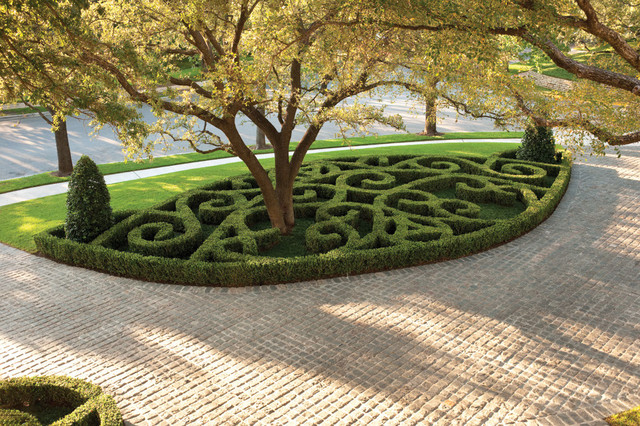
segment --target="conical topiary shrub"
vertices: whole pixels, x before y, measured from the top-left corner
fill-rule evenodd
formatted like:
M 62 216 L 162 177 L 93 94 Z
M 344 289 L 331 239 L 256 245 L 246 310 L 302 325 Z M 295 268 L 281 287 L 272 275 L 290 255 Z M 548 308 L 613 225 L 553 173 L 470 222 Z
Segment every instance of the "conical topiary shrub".
M 67 197 L 67 212 L 65 224 L 65 230 L 66 238 L 83 243 L 89 242 L 112 225 L 112 210 L 110 206 L 110 196 L 104 178 L 93 161 L 87 156 L 82 156 L 78 161 L 71 176 Z
M 555 139 L 551 128 L 540 126 L 531 127 L 526 128 L 522 141 L 522 147 L 519 148 L 517 152 L 517 158 L 523 160 L 548 163 L 556 163 L 555 144 Z

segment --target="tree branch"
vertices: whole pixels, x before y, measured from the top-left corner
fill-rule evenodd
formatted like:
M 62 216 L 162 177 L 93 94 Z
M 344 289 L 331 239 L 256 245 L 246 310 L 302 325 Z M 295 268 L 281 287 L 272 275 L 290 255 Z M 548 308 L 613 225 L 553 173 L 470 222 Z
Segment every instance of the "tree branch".
M 279 140 L 279 133 L 273 124 L 267 119 L 263 113 L 253 106 L 244 106 L 241 110 L 245 116 L 247 116 L 259 129 L 263 131 L 268 140 L 275 146 L 274 142 Z
M 586 79 L 612 87 L 621 89 L 630 92 L 635 95 L 640 96 L 640 80 L 631 76 L 580 63 L 568 57 L 549 40 L 539 40 L 528 34 L 521 37 L 541 49 L 555 64 L 580 78 Z
M 193 29 L 190 25 L 184 21 L 181 22 L 186 28 L 192 38 L 191 42 L 193 42 L 194 46 L 199 50 L 202 55 L 203 61 L 208 67 L 212 67 L 216 61 L 210 48 L 202 34 L 198 31 Z
M 295 125 L 295 118 L 298 107 L 301 88 L 301 63 L 296 59 L 294 59 L 291 65 L 291 94 L 289 98 L 283 120 L 281 132 L 284 140 L 288 142 L 291 136 L 291 134 Z
M 585 14 L 586 20 L 577 18 L 572 16 L 567 16 L 555 15 L 566 24 L 572 27 L 580 29 L 590 34 L 595 36 L 611 45 L 618 54 L 635 69 L 640 71 L 640 54 L 632 47 L 628 43 L 624 37 L 614 30 L 600 22 L 597 12 L 589 0 L 574 0 Z
M 395 28 L 409 30 L 416 30 L 434 32 L 439 32 L 447 30 L 468 31 L 472 29 L 471 27 L 464 25 L 451 24 L 433 25 L 415 25 L 395 23 L 391 23 L 387 22 L 386 25 Z M 491 34 L 500 35 L 521 36 L 527 32 L 526 27 L 523 26 L 519 27 L 491 27 L 484 29 Z
M 443 94 L 439 95 L 455 108 L 457 112 L 466 115 L 470 116 L 477 119 L 482 118 L 488 118 L 494 120 L 498 122 L 503 121 L 506 117 L 503 115 L 498 114 L 489 112 L 484 113 L 484 112 L 479 113 L 472 110 L 466 103 L 456 100 L 450 96 Z
M 235 55 L 235 59 L 236 63 L 240 64 L 240 58 L 238 52 L 239 45 L 245 25 L 251 13 L 251 11 L 246 7 L 246 3 L 243 2 L 238 22 L 236 25 L 236 31 L 235 31 L 231 49 L 231 52 Z
M 90 64 L 95 64 L 115 77 L 122 88 L 128 93 L 132 100 L 142 102 L 150 105 L 157 104 L 163 109 L 172 112 L 183 115 L 193 115 L 209 123 L 218 128 L 223 129 L 228 126 L 226 122 L 194 104 L 184 105 L 179 105 L 166 100 L 153 98 L 147 94 L 134 88 L 125 75 L 113 64 L 89 51 L 84 51 L 81 59 Z
M 28 107 L 36 111 L 45 122 L 51 126 L 53 125 L 53 113 L 52 116 L 52 120 L 50 120 L 35 106 L 31 104 L 27 101 L 23 99 L 21 99 L 22 104 L 23 103 Z M 52 107 L 49 112 L 52 113 L 53 109 Z
M 602 141 L 614 146 L 619 146 L 626 145 L 640 141 L 640 131 L 631 132 L 621 135 L 616 135 L 587 119 L 577 120 L 554 120 L 538 114 L 528 107 L 521 94 L 514 89 L 510 87 L 516 101 L 518 108 L 527 116 L 532 119 L 536 126 L 553 127 L 563 127 L 567 128 L 576 126 L 590 133 Z
M 161 48 L 160 50 L 165 53 L 170 54 L 176 54 L 186 56 L 195 56 L 201 53 L 200 52 L 200 51 L 196 49 L 190 49 L 170 48 Z M 159 47 L 157 46 L 151 45 L 148 47 Z
M 211 99 L 213 98 L 212 93 L 208 91 L 201 86 L 193 80 L 187 78 L 183 79 L 172 77 L 169 78 L 170 82 L 176 85 L 189 87 L 193 89 L 198 94 L 206 98 Z
M 219 57 L 225 56 L 224 55 L 224 50 L 221 44 L 216 39 L 211 31 L 208 27 L 205 27 L 205 34 L 209 43 L 216 51 Z

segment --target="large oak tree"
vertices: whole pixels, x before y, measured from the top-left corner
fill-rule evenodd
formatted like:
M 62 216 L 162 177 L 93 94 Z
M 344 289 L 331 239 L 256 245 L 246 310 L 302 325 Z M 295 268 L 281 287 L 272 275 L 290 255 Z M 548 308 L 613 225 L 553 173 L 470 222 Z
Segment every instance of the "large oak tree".
M 294 227 L 293 184 L 305 156 L 324 124 L 329 121 L 357 130 L 379 121 L 399 128 L 403 125 L 398 117 L 385 117 L 381 110 L 360 103 L 353 97 L 377 89 L 388 88 L 416 78 L 400 67 L 406 54 L 406 31 L 390 26 L 382 27 L 372 19 L 374 11 L 357 1 L 319 0 L 276 1 L 266 0 L 157 0 L 123 1 L 32 0 L 12 3 L 8 26 L 22 27 L 46 22 L 44 33 L 5 32 L 6 46 L 17 55 L 23 54 L 30 60 L 43 52 L 45 57 L 32 71 L 44 82 L 38 88 L 57 102 L 93 115 L 98 123 L 114 125 L 122 142 L 132 155 L 151 154 L 153 146 L 151 134 L 170 141 L 186 141 L 197 152 L 207 152 L 222 149 L 238 156 L 247 166 L 261 190 L 272 225 L 286 234 Z M 275 174 L 269 175 L 238 133 L 237 123 L 247 118 L 262 131 L 274 150 Z M 186 58 L 197 58 L 203 63 L 203 72 L 196 78 L 182 76 L 174 65 Z M 444 33 L 422 37 L 423 48 L 432 42 L 442 47 L 447 37 L 462 47 L 457 33 Z M 136 108 L 141 104 L 150 105 L 159 120 L 151 125 L 142 120 Z M 291 153 L 290 146 L 296 125 L 306 129 Z M 470 40 L 474 50 L 479 51 L 478 40 Z M 438 73 L 438 67 L 432 66 L 424 72 Z M 433 54 L 448 55 L 443 48 Z M 225 136 L 219 137 L 211 128 L 217 129 Z
M 71 111 L 91 113 L 98 123 L 115 125 L 122 143 L 132 155 L 152 154 L 154 135 L 168 141 L 186 141 L 198 153 L 222 149 L 237 155 L 247 166 L 260 187 L 271 222 L 285 234 L 294 227 L 293 184 L 305 155 L 328 120 L 356 129 L 378 121 L 400 127 L 399 120 L 384 116 L 380 110 L 357 103 L 358 94 L 395 86 L 409 88 L 425 95 L 434 93 L 433 81 L 438 78 L 437 93 L 464 113 L 497 118 L 503 123 L 523 123 L 523 117 L 540 124 L 593 133 L 596 149 L 603 151 L 603 141 L 616 146 L 640 140 L 639 66 L 635 21 L 637 11 L 622 0 L 608 2 L 531 0 L 366 0 L 362 1 L 312 0 L 279 1 L 271 0 L 140 0 L 136 1 L 18 0 L 6 2 L 0 34 L 6 51 L 30 64 L 36 92 Z M 542 93 L 532 82 L 509 75 L 504 64 L 512 50 L 504 49 L 506 37 L 522 41 L 540 50 L 579 79 L 570 92 Z M 275 173 L 270 176 L 238 133 L 237 122 L 243 119 L 251 120 L 264 134 L 274 151 Z M 610 53 L 595 52 L 579 62 L 568 55 L 564 45 L 583 41 L 581 35 L 589 35 L 588 46 L 609 47 Z M 175 64 L 189 57 L 203 64 L 203 73 L 196 78 L 180 75 Z M 136 106 L 149 104 L 160 119 L 151 125 L 143 122 Z M 290 146 L 296 125 L 306 130 L 290 153 Z M 43 26 L 40 32 L 21 30 Z M 575 141 L 583 143 L 579 131 Z

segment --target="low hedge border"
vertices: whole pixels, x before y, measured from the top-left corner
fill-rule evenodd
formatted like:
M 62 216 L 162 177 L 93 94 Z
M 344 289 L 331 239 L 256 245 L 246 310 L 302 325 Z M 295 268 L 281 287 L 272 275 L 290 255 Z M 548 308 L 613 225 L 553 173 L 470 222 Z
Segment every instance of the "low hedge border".
M 88 425 L 97 419 L 100 426 L 119 426 L 123 424 L 122 416 L 113 398 L 103 393 L 100 387 L 84 380 L 61 376 L 40 376 L 36 377 L 21 377 L 0 381 L 0 425 L 41 425 L 34 416 L 15 408 L 5 408 L 10 407 L 31 406 L 40 402 L 51 403 L 55 405 L 67 405 L 75 408 L 71 413 L 50 424 L 54 426 Z
M 41 253 L 58 261 L 124 276 L 153 281 L 197 285 L 239 286 L 279 283 L 377 271 L 460 257 L 489 248 L 517 237 L 537 226 L 553 212 L 567 188 L 571 172 L 570 163 L 548 164 L 516 160 L 513 150 L 487 157 L 406 156 L 349 157 L 308 163 L 302 168 L 294 193 L 296 217 L 312 217 L 317 221 L 306 230 L 306 250 L 316 254 L 287 258 L 266 257 L 259 254 L 281 240 L 276 229 L 255 229 L 268 218 L 258 188 L 251 176 L 245 175 L 227 179 L 174 197 L 147 210 L 136 212 L 116 212 L 116 224 L 88 245 L 65 240 L 63 226 L 35 235 L 35 242 Z M 507 206 L 520 201 L 527 208 L 521 213 L 508 219 L 490 220 L 478 218 L 479 208 L 475 203 L 492 203 Z M 443 199 L 431 193 L 449 188 L 455 189 L 456 199 Z M 368 235 L 361 235 L 356 226 L 365 221 L 373 223 Z

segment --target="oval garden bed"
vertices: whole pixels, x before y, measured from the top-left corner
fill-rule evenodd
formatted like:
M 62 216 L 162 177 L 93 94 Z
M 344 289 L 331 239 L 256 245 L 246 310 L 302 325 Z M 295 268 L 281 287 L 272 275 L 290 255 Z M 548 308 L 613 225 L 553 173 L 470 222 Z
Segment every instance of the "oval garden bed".
M 145 210 L 116 212 L 113 226 L 87 245 L 66 240 L 62 225 L 35 236 L 37 247 L 45 255 L 61 262 L 146 280 L 197 285 L 241 286 L 285 282 L 384 270 L 463 256 L 486 249 L 519 236 L 538 225 L 552 213 L 565 191 L 570 177 L 570 163 L 554 164 L 534 163 L 515 159 L 515 150 L 487 157 L 428 156 L 375 156 L 349 157 L 311 162 L 302 167 L 294 191 L 296 226 L 292 236 L 280 236 L 278 230 L 271 228 L 257 184 L 250 174 L 229 178 L 174 197 Z
M 68 426 L 75 425 L 118 426 L 123 424 L 122 416 L 112 397 L 103 393 L 100 387 L 83 380 L 59 376 L 45 376 L 41 377 L 24 377 L 0 381 L 0 425 L 45 425 Z

